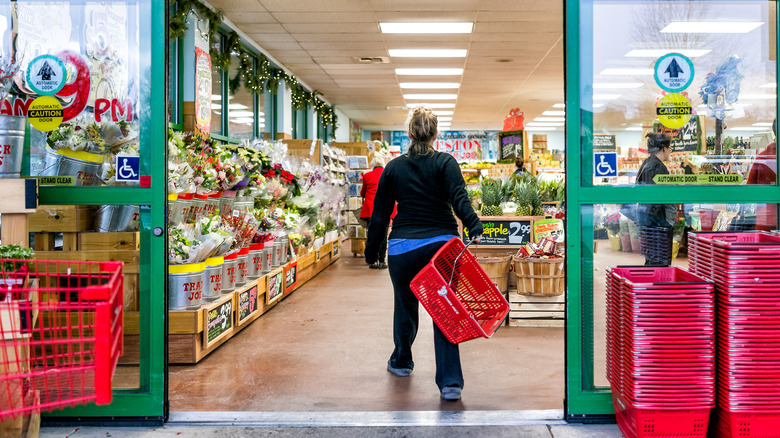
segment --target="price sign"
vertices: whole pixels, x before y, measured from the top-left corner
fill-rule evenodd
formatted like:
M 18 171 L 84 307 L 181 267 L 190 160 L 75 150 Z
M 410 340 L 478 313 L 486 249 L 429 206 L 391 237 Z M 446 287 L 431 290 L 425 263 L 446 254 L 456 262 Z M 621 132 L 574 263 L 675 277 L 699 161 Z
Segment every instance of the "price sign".
M 266 275 L 267 281 L 266 304 L 270 304 L 281 298 L 284 292 L 284 268 L 279 268 Z
M 233 302 L 231 298 L 224 301 L 204 309 L 205 317 L 204 316 L 206 326 L 204 330 L 204 348 L 207 348 L 229 334 L 233 326 Z
M 593 150 L 616 151 L 616 135 L 612 134 L 593 134 Z
M 331 257 L 332 255 L 332 259 L 334 259 L 338 256 L 339 250 L 339 245 L 338 241 L 334 241 L 332 245 L 332 252 Z
M 237 324 L 240 325 L 259 310 L 257 285 L 238 294 L 238 317 Z
M 490 246 L 517 246 L 532 242 L 532 227 L 533 221 L 529 219 L 527 220 L 501 221 L 483 221 L 483 230 L 482 239 L 479 246 L 485 245 Z M 468 241 L 469 239 L 467 231 L 464 227 L 464 233 L 463 240 Z
M 290 263 L 285 267 L 285 291 L 289 292 L 296 287 L 297 283 L 297 261 Z

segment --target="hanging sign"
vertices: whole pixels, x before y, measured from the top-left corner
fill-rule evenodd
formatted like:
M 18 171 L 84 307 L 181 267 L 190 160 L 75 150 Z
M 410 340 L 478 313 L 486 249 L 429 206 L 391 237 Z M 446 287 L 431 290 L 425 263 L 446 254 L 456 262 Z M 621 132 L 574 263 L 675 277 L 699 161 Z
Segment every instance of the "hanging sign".
M 44 132 L 49 132 L 59 127 L 63 120 L 63 108 L 59 101 L 55 98 L 50 96 L 41 96 L 32 101 L 27 112 L 28 119 L 31 125 L 38 130 Z
M 55 94 L 61 90 L 65 84 L 67 77 L 67 71 L 62 61 L 58 58 L 52 55 L 41 55 L 32 60 L 28 65 L 26 75 L 27 85 L 38 94 L 42 96 Z
M 532 241 L 532 228 L 533 220 L 529 219 L 520 219 L 516 220 L 489 220 L 483 221 L 483 231 L 482 238 L 479 245 L 493 246 L 522 245 Z M 467 230 L 464 227 L 463 234 L 463 239 L 466 243 L 469 239 Z
M 205 308 L 204 348 L 207 348 L 229 334 L 233 326 L 233 300 L 231 298 L 213 306 Z
M 678 93 L 670 93 L 660 99 L 656 105 L 657 109 L 657 116 L 661 124 L 672 129 L 679 129 L 686 125 L 690 119 L 692 114 L 692 106 L 690 100 L 682 94 Z
M 670 53 L 660 58 L 655 65 L 655 79 L 657 84 L 663 89 L 671 93 L 674 93 L 685 90 L 693 82 L 694 70 L 693 64 L 690 59 L 678 53 Z
M 195 104 L 195 111 L 196 125 L 197 129 L 204 133 L 210 133 L 211 115 L 212 74 L 212 67 L 209 53 L 197 47 L 195 48 L 196 53 L 195 84 L 196 89 Z

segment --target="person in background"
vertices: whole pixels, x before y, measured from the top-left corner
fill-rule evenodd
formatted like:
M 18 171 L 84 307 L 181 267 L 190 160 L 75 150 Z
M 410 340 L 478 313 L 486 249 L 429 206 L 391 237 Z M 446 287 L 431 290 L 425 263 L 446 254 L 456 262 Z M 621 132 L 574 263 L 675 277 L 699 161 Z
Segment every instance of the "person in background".
M 748 174 L 747 180 L 747 184 L 775 185 L 777 182 L 777 150 L 776 146 L 777 128 L 777 118 L 774 118 L 772 127 L 775 140 L 769 144 L 764 150 L 757 154 Z M 756 229 L 760 230 L 769 231 L 775 230 L 778 226 L 777 219 L 777 204 L 760 204 L 756 211 Z
M 524 161 L 522 157 L 517 157 L 515 161 L 516 170 L 514 171 L 513 175 L 522 176 L 525 170 L 524 169 Z
M 671 266 L 673 227 L 677 219 L 677 208 L 675 204 L 639 204 L 637 208 L 637 224 L 643 228 L 643 232 L 656 238 L 665 240 L 665 245 L 659 245 L 663 242 L 647 242 L 653 249 L 647 250 L 645 254 L 645 265 L 652 266 Z M 671 139 L 662 133 L 652 133 L 647 135 L 647 149 L 650 156 L 641 164 L 636 180 L 637 185 L 655 184 L 653 179 L 657 175 L 665 175 L 670 173 L 664 162 L 668 160 L 671 154 Z M 664 248 L 663 252 L 656 248 Z
M 370 219 L 373 211 L 374 201 L 380 177 L 384 169 L 385 164 L 383 159 L 375 156 L 370 163 L 372 170 L 366 173 L 362 176 L 363 182 L 361 193 L 363 201 L 360 215 L 360 219 L 366 222 L 366 228 L 370 227 Z M 384 229 L 384 237 L 380 243 L 377 261 L 368 266 L 373 269 L 386 269 L 385 257 L 387 250 L 387 228 Z
M 428 108 L 416 107 L 409 112 L 408 131 L 411 144 L 407 153 L 389 162 L 380 178 L 368 231 L 365 255 L 368 264 L 378 261 L 381 243 L 396 202 L 398 215 L 394 219 L 388 247 L 389 272 L 394 288 L 394 320 L 393 327 L 394 349 L 387 363 L 387 371 L 399 377 L 409 376 L 413 369 L 412 346 L 418 331 L 418 316 L 419 302 L 410 288 L 411 281 L 431 260 L 437 251 L 450 239 L 458 236 L 458 226 L 453 211 L 462 222 L 470 235 L 479 242 L 483 230 L 481 222 L 471 206 L 459 165 L 451 155 L 435 151 L 432 145 L 437 135 L 437 116 Z M 452 401 L 459 400 L 464 383 L 458 345 L 450 342 L 434 323 L 434 340 L 436 371 L 435 380 L 443 399 Z

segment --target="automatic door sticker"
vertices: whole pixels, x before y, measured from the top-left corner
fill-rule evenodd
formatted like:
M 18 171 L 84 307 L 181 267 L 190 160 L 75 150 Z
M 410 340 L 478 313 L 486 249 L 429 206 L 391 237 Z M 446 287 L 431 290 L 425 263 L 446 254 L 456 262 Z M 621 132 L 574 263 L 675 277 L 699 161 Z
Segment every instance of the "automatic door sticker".
M 41 55 L 32 60 L 28 65 L 26 73 L 26 81 L 28 86 L 36 93 L 42 96 L 57 94 L 64 86 L 67 78 L 67 71 L 62 61 L 53 55 Z
M 28 119 L 31 125 L 38 130 L 44 132 L 49 132 L 59 127 L 63 120 L 63 108 L 61 104 L 56 98 L 49 96 L 42 96 L 37 98 L 30 104 L 28 112 Z
M 685 90 L 690 85 L 693 80 L 694 74 L 694 69 L 693 64 L 690 59 L 678 53 L 670 53 L 660 58 L 655 65 L 655 79 L 657 84 L 663 89 L 673 93 Z
M 662 125 L 672 129 L 679 129 L 686 125 L 690 119 L 692 114 L 692 106 L 690 100 L 682 94 L 678 93 L 671 93 L 660 99 L 657 104 L 657 116 Z

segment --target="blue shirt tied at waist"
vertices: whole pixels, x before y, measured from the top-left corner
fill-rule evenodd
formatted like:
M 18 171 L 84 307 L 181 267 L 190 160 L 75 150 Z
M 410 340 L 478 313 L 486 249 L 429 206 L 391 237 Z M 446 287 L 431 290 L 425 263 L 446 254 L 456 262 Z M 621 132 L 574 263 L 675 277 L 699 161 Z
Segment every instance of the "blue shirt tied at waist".
M 410 252 L 436 242 L 448 241 L 452 238 L 458 236 L 450 235 L 442 235 L 429 238 L 417 239 L 390 239 L 388 242 L 388 255 L 391 256 L 399 255 Z

